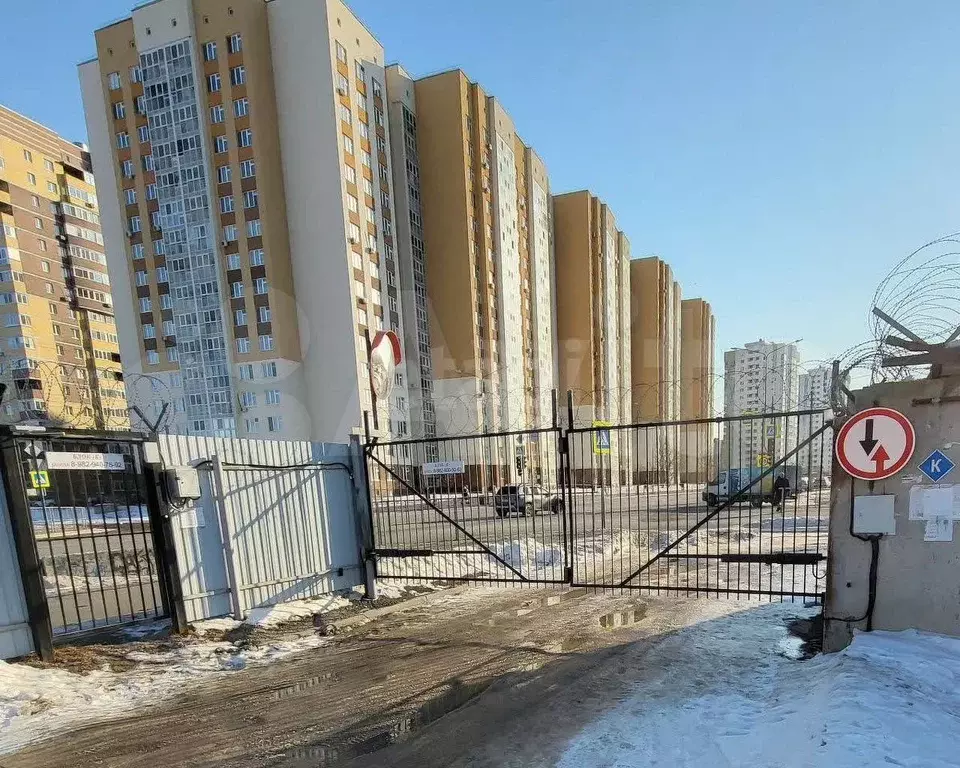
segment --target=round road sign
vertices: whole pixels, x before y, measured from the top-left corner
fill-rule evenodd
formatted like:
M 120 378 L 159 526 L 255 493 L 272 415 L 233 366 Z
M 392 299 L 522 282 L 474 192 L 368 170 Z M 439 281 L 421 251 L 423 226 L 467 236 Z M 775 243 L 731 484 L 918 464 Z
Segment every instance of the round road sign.
M 913 426 L 903 414 L 890 408 L 874 407 L 855 414 L 841 429 L 836 440 L 837 458 L 843 469 L 853 477 L 866 480 L 880 480 L 894 475 L 905 467 L 913 454 L 916 440 Z

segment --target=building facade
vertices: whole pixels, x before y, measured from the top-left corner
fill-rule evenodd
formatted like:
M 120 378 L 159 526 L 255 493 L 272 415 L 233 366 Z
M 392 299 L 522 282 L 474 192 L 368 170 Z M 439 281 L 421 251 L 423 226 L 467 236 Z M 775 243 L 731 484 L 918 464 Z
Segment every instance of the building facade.
M 552 395 L 556 387 L 555 300 L 550 190 L 546 167 L 533 150 L 523 142 L 504 107 L 458 69 L 415 81 L 420 185 L 424 218 L 437 432 L 442 435 L 548 426 L 552 417 Z
M 714 367 L 716 327 L 710 304 L 701 298 L 683 299 L 680 308 L 680 367 L 678 392 L 679 400 L 679 419 L 689 423 L 681 425 L 679 438 L 684 464 L 681 468 L 681 476 L 685 482 L 703 483 L 714 477 L 717 464 L 715 442 L 716 424 L 707 420 L 716 416 Z
M 765 418 L 766 414 L 789 412 L 797 409 L 799 398 L 799 352 L 795 343 L 766 342 L 762 339 L 725 352 L 724 393 L 724 412 L 726 416 L 757 416 L 740 422 L 730 422 L 725 425 L 724 444 L 721 449 L 721 465 L 726 466 L 762 466 L 782 458 L 796 448 L 799 426 L 796 418 L 773 417 Z
M 2 401 L 2 421 L 53 424 L 95 429 L 127 429 L 129 424 L 109 275 L 105 256 L 98 199 L 87 148 L 65 140 L 52 131 L 0 105 L 0 316 L 0 380 L 6 387 Z
M 684 386 L 681 375 L 681 287 L 674 279 L 672 269 L 667 263 L 656 257 L 633 260 L 630 264 L 631 328 L 632 344 L 632 417 L 635 422 L 654 421 L 674 421 L 680 418 L 681 397 Z
M 799 375 L 798 390 L 799 394 L 798 407 L 802 411 L 822 409 L 824 412 L 799 417 L 799 439 L 801 443 L 807 440 L 823 426 L 825 419 L 831 416 L 833 379 L 832 368 L 828 366 L 818 366 Z M 798 461 L 803 475 L 814 478 L 824 475 L 832 475 L 833 455 L 833 434 L 829 430 L 818 437 L 814 438 L 798 451 Z M 843 384 L 848 384 L 848 378 Z
M 560 390 L 572 393 L 575 425 L 588 426 L 596 422 L 625 423 L 630 419 L 631 404 L 630 249 L 628 238 L 617 228 L 615 217 L 608 206 L 588 191 L 577 191 L 554 197 L 555 244 L 558 306 L 557 335 Z M 629 444 L 619 445 L 618 433 L 612 431 L 610 451 L 595 461 L 587 445 L 580 446 L 580 453 L 570 458 L 577 481 L 625 481 L 630 474 Z
M 394 237 L 393 176 L 382 46 L 340 0 L 237 0 L 228 6 L 214 0 L 161 0 L 136 8 L 130 18 L 96 31 L 97 58 L 79 67 L 95 170 L 101 182 L 111 276 L 129 288 L 118 303 L 124 368 L 158 381 L 172 412 L 165 428 L 181 432 L 342 441 L 361 428 L 365 411 L 376 435 L 410 435 L 407 362 L 399 365 L 390 398 L 375 398 L 368 363 L 369 345 L 379 330 L 405 335 L 399 294 L 395 305 L 383 296 L 399 286 Z

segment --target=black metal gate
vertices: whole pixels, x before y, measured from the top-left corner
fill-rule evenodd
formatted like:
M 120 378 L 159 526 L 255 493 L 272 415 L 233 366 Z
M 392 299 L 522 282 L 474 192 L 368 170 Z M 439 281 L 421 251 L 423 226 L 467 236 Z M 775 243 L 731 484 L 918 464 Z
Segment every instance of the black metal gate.
M 49 639 L 168 615 L 163 563 L 158 499 L 143 456 L 143 439 L 129 434 L 39 430 L 32 432 L 14 427 L 2 432 L 3 465 L 6 493 L 34 635 L 41 653 Z
M 825 589 L 823 563 L 826 557 L 832 451 L 832 423 L 828 410 L 808 410 L 673 422 L 521 431 L 426 440 L 368 441 L 366 448 L 373 539 L 379 577 L 386 578 L 569 585 L 653 592 L 769 599 L 819 599 Z

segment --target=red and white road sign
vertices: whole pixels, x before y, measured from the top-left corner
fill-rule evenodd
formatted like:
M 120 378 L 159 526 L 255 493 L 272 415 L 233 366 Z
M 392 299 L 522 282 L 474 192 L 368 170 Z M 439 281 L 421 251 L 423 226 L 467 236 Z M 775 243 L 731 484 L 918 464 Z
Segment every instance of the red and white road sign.
M 836 439 L 837 458 L 844 470 L 854 477 L 867 480 L 880 480 L 894 475 L 906 466 L 914 451 L 916 440 L 913 426 L 903 414 L 890 408 L 875 407 L 859 412 L 844 424 Z

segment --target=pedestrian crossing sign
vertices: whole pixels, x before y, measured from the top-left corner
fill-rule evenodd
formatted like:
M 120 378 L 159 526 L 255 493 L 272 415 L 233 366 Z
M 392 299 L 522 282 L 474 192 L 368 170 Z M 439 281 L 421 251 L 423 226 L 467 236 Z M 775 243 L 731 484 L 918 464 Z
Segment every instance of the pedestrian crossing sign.
M 592 425 L 595 428 L 593 434 L 593 452 L 598 455 L 609 454 L 611 449 L 611 432 L 609 428 L 611 426 L 609 422 L 599 421 L 594 421 Z
M 36 470 L 30 472 L 30 476 L 32 488 L 37 489 L 46 489 L 50 487 L 50 483 L 49 472 L 46 470 Z

